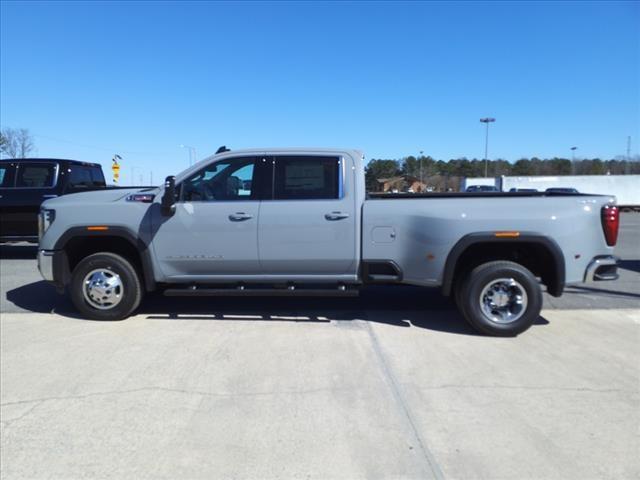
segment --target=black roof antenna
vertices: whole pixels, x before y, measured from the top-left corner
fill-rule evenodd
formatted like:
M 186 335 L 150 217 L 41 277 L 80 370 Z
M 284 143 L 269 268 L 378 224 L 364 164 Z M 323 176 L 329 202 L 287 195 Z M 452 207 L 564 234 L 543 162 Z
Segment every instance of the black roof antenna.
M 217 151 L 216 150 L 216 154 L 218 154 L 230 151 L 231 150 L 224 145 L 220 147 L 219 147 Z

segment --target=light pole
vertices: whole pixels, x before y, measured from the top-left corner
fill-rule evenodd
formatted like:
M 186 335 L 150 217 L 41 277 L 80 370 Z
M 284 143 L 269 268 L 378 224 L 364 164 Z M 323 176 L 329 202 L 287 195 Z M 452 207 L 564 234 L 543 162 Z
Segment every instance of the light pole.
M 488 147 L 489 129 L 489 125 L 490 123 L 495 122 L 495 118 L 487 117 L 485 118 L 481 118 L 480 121 L 481 122 L 486 124 L 485 148 L 485 153 L 484 157 L 485 163 L 485 179 L 488 175 Z
M 423 167 L 422 169 L 423 161 L 422 163 L 423 157 L 423 151 L 420 151 L 420 184 L 419 189 L 420 187 L 420 193 L 422 193 L 423 189 L 424 182 L 423 181 Z
M 131 186 L 134 186 L 134 176 L 135 170 L 140 170 L 140 184 L 144 183 L 143 182 L 142 177 L 142 171 L 141 167 L 131 165 L 131 177 L 130 182 Z
M 181 144 L 180 147 L 183 148 L 187 148 L 189 153 L 189 166 L 191 166 L 197 160 L 196 151 L 195 147 L 189 145 Z
M 569 148 L 572 152 L 571 170 L 572 174 L 575 174 L 575 152 L 577 149 L 576 145 Z

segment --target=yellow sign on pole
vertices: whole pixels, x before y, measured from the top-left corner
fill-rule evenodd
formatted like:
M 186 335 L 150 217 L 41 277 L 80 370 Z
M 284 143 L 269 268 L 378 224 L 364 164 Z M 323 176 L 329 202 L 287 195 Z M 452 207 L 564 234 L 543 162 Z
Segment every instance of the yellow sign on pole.
M 117 185 L 119 178 L 120 165 L 118 164 L 118 160 L 122 158 L 117 154 L 113 157 L 112 161 L 113 163 L 111 169 L 112 169 L 113 179 L 113 183 Z

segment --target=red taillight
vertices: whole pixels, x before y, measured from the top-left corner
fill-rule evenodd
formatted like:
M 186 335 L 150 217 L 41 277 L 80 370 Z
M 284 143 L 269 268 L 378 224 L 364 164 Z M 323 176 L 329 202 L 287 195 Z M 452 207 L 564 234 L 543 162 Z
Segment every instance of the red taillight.
M 601 208 L 601 217 L 602 225 L 607 245 L 610 246 L 616 246 L 619 227 L 619 211 L 617 206 L 607 205 Z

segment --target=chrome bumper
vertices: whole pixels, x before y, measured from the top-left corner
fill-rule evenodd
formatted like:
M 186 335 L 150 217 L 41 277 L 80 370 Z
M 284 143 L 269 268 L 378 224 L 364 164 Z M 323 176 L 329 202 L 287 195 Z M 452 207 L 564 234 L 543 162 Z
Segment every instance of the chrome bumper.
M 53 268 L 53 255 L 56 253 L 53 251 L 43 250 L 39 250 L 37 258 L 38 268 L 43 278 L 48 281 L 54 281 Z
M 614 256 L 600 256 L 593 259 L 588 266 L 585 272 L 584 282 L 588 283 L 596 281 L 606 281 L 617 280 L 619 277 L 617 270 L 618 258 Z

